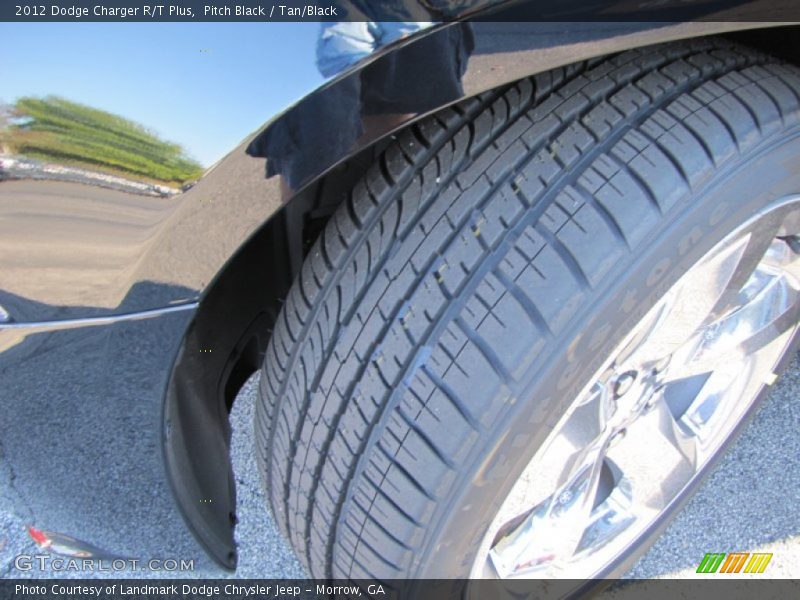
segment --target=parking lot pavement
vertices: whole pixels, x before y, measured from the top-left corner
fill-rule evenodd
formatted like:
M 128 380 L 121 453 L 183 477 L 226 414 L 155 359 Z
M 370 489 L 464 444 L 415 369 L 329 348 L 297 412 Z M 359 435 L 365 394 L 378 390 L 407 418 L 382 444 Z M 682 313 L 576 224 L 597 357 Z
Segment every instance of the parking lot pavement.
M 628 577 L 688 577 L 694 575 L 698 563 L 706 552 L 764 551 L 775 553 L 764 576 L 800 578 L 800 401 L 800 357 L 796 357 L 792 365 L 769 394 L 758 413 L 739 439 L 665 533 L 629 572 Z M 237 396 L 232 415 L 232 454 L 237 483 L 239 566 L 236 573 L 227 575 L 200 559 L 194 571 L 174 575 L 184 577 L 298 578 L 306 576 L 268 514 L 252 451 L 252 414 L 257 392 L 257 376 L 253 376 Z M 4 548 L 0 548 L 0 571 L 5 577 L 40 576 L 42 572 L 19 573 L 9 561 L 14 554 L 34 551 L 35 547 L 20 530 L 24 521 L 24 509 L 16 506 L 14 497 L 4 494 L 0 485 L 0 525 L 14 530 Z M 125 577 L 158 577 L 162 573 L 142 572 L 116 574 Z M 91 530 L 83 538 L 92 541 Z M 0 460 L 0 484 L 3 475 Z M 62 574 L 74 578 L 80 574 Z

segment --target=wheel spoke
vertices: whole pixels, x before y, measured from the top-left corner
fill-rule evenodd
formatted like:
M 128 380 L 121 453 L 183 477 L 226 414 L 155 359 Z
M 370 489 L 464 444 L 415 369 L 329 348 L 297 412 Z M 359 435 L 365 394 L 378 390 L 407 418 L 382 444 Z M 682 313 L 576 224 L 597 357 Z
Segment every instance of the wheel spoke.
M 681 378 L 712 371 L 732 362 L 741 362 L 745 357 L 758 351 L 784 332 L 795 326 L 800 316 L 800 293 L 789 285 L 784 277 L 778 276 L 767 277 L 755 282 L 757 289 L 749 302 L 725 316 L 699 329 L 681 348 L 677 349 L 672 358 L 671 376 Z
M 574 407 L 573 411 L 562 427 L 564 433 L 563 438 L 568 441 L 573 449 L 568 456 L 574 456 L 579 449 L 585 447 L 601 436 L 606 429 L 609 420 L 613 415 L 615 408 L 610 390 L 607 384 L 597 383 L 592 388 L 587 395 L 585 400 Z
M 636 420 L 635 424 L 628 428 L 623 439 L 609 451 L 608 456 L 619 468 L 625 480 L 629 481 L 637 505 L 649 511 L 660 511 L 682 489 L 696 471 L 697 451 L 695 439 L 680 426 L 674 417 L 662 393 L 657 393 L 650 408 Z
M 780 219 L 770 219 L 757 222 L 746 237 L 746 243 L 734 270 L 728 276 L 721 293 L 715 304 L 709 312 L 711 320 L 729 312 L 740 304 L 740 294 L 751 280 L 756 270 L 770 248 L 775 242 L 775 237 L 781 225 Z
M 736 242 L 707 257 L 685 275 L 667 294 L 658 308 L 660 316 L 649 334 L 635 351 L 638 361 L 643 364 L 656 362 L 671 354 L 688 340 L 704 323 L 726 293 L 732 277 L 741 271 L 738 266 L 748 254 L 750 236 L 744 236 Z
M 765 267 L 784 274 L 795 289 L 800 289 L 800 236 L 797 235 L 785 238 L 776 239 L 769 248 L 764 257 L 763 264 Z
M 575 456 L 562 476 L 562 482 L 551 496 L 535 508 L 511 531 L 505 531 L 490 552 L 495 569 L 503 576 L 515 575 L 549 563 L 557 556 L 571 556 L 579 546 L 594 506 L 609 437 L 608 433 L 604 433 Z
M 739 390 L 733 388 L 738 384 L 740 385 L 748 379 L 742 376 L 747 374 L 745 365 L 739 362 L 732 362 L 708 374 L 703 379 L 703 384 L 694 396 L 685 399 L 686 408 L 679 417 L 680 423 L 695 436 L 699 444 L 704 446 L 708 444 L 707 436 L 713 432 L 714 428 L 709 426 L 713 420 L 723 418 L 737 408 L 735 401 L 726 403 L 726 399 L 737 398 Z

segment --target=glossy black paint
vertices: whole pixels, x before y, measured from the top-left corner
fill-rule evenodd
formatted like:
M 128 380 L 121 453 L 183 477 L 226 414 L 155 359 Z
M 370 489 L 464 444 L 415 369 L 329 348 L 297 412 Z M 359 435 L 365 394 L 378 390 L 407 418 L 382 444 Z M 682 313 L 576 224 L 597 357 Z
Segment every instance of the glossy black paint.
M 86 540 L 127 555 L 159 556 L 191 544 L 177 516 L 180 512 L 205 550 L 224 568 L 235 568 L 235 486 L 228 458 L 230 432 L 226 415 L 239 384 L 258 364 L 280 306 L 318 223 L 335 208 L 345 191 L 392 132 L 448 104 L 553 67 L 640 45 L 756 26 L 739 23 L 650 24 L 624 23 L 559 24 L 494 22 L 435 26 L 377 51 L 317 88 L 227 155 L 188 190 L 165 199 L 73 181 L 20 179 L 0 182 L 0 304 L 14 321 L 0 325 L 0 403 L 4 415 L 0 423 L 3 459 L 14 468 L 13 484 L 30 508 L 31 522 L 81 538 L 82 522 L 97 523 L 103 539 Z M 122 497 L 114 481 L 134 477 L 142 497 Z M 438 84 L 444 72 L 453 79 L 443 90 Z M 401 103 L 391 96 L 400 89 L 409 92 Z M 315 138 L 330 141 L 312 152 Z M 389 98 L 369 93 L 381 87 Z

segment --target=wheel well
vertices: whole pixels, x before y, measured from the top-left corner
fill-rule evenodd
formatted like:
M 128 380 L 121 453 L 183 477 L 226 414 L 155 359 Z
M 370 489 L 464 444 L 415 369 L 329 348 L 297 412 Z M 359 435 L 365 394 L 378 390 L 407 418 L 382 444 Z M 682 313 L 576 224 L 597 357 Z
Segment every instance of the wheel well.
M 232 529 L 235 525 L 235 484 L 229 458 L 231 431 L 228 416 L 241 387 L 260 366 L 274 325 L 282 305 L 310 247 L 324 224 L 353 185 L 387 142 L 376 143 L 295 194 L 258 230 L 248 239 L 215 279 L 203 296 L 174 363 L 164 402 L 164 453 L 168 478 L 187 525 L 204 548 L 222 567 L 233 570 L 236 565 L 236 552 Z M 198 505 L 197 498 L 208 499 Z
M 797 43 L 797 37 L 800 32 L 800 25 L 793 25 L 749 30 L 732 33 L 722 36 L 742 44 L 772 55 L 795 65 L 800 65 L 800 48 Z

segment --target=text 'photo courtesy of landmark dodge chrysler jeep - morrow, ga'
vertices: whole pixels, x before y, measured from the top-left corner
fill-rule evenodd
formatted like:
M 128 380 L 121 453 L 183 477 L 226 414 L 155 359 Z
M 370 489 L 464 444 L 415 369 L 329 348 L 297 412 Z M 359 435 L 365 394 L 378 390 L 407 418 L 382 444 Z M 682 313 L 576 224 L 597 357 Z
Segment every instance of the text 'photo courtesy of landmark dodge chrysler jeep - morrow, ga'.
M 125 556 L 171 556 L 188 545 L 226 570 L 236 569 L 236 481 L 231 467 L 229 414 L 243 382 L 260 372 L 251 441 L 269 512 L 309 576 L 333 579 L 607 578 L 621 575 L 656 539 L 748 419 L 796 351 L 800 293 L 800 32 L 794 25 L 725 17 L 674 22 L 593 20 L 596 2 L 584 2 L 584 22 L 514 21 L 521 2 L 456 2 L 448 20 L 435 11 L 413 22 L 378 11 L 361 20 L 307 23 L 4 23 L 0 182 L 0 446 L 10 494 L 23 496 L 28 511 L 12 523 L 77 536 L 92 521 L 92 543 Z M 713 2 L 716 11 L 749 2 Z

